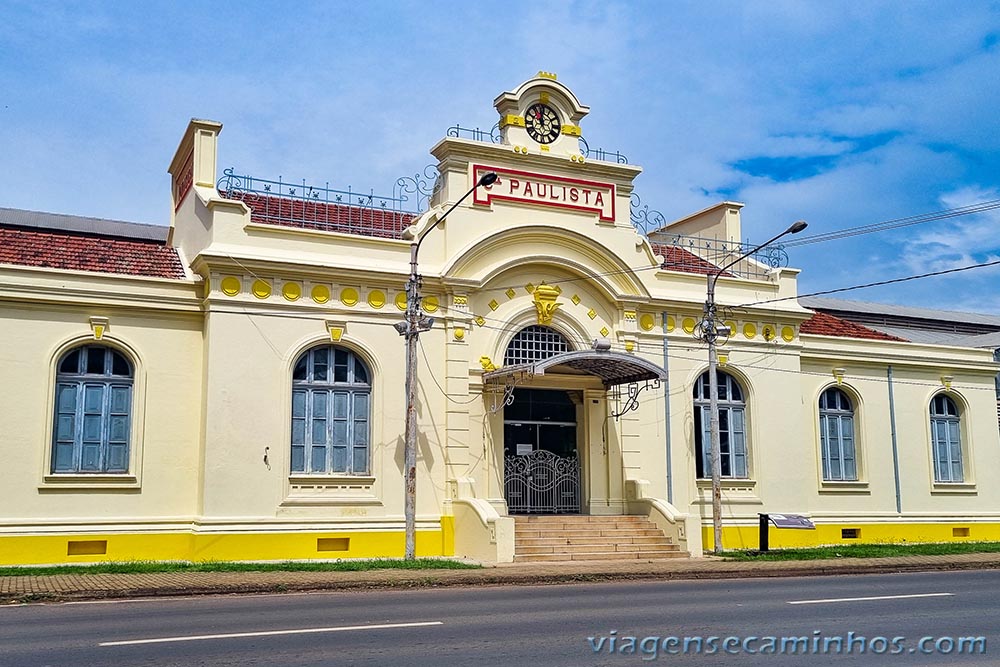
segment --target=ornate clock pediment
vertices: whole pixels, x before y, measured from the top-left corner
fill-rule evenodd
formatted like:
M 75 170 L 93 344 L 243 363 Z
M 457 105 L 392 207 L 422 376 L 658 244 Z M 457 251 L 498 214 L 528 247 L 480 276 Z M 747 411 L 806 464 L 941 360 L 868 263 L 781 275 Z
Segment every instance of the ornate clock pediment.
M 579 154 L 580 121 L 589 111 L 566 86 L 558 82 L 555 74 L 540 72 L 534 78 L 524 83 L 513 91 L 503 93 L 495 99 L 495 106 L 500 115 L 500 122 L 502 143 L 515 146 L 536 147 L 541 151 L 559 155 Z

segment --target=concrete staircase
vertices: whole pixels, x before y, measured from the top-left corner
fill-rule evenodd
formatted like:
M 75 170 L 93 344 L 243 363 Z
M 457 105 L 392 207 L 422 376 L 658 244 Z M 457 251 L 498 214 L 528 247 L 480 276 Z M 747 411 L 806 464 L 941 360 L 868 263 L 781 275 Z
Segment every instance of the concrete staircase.
M 541 516 L 515 516 L 515 562 L 575 561 L 584 560 L 609 560 L 635 562 L 658 560 L 689 556 L 685 552 L 644 516 L 630 516 L 545 515 Z

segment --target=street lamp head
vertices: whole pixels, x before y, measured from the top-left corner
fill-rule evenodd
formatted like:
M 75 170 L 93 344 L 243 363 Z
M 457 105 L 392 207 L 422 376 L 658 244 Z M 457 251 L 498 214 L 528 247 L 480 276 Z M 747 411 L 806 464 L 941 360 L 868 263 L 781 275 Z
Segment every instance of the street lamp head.
M 808 225 L 808 223 L 802 220 L 800 220 L 793 223 L 788 229 L 786 233 L 794 234 L 799 232 L 805 229 Z
M 476 184 L 476 187 L 483 186 L 489 186 L 495 183 L 498 179 L 498 175 L 494 172 L 487 172 L 480 177 Z

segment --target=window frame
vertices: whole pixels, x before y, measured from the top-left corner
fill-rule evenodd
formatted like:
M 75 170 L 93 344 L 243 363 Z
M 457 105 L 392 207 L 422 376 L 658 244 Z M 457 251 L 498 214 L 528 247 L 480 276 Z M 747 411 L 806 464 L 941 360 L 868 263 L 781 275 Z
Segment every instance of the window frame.
M 290 409 L 288 447 L 288 473 L 290 478 L 332 478 L 373 479 L 372 421 L 374 385 L 371 365 L 356 351 L 346 346 L 324 342 L 304 349 L 295 356 L 292 363 L 289 402 Z M 324 372 L 326 380 L 316 380 L 316 352 L 328 351 Z M 344 380 L 337 381 L 337 352 L 345 352 Z M 325 421 L 323 443 L 314 443 L 316 425 Z M 317 449 L 323 449 L 323 471 L 314 470 Z M 359 423 L 364 423 L 364 443 L 357 443 L 356 430 Z M 364 451 L 364 471 L 356 470 L 358 451 Z M 344 470 L 336 470 L 338 452 L 343 454 Z M 319 403 L 324 403 L 324 415 L 317 418 L 315 411 Z M 299 366 L 305 363 L 304 378 L 296 378 Z M 358 405 L 362 398 L 365 405 L 363 417 L 358 415 Z M 296 452 L 301 447 L 301 469 L 297 469 Z M 342 435 L 344 444 L 336 445 L 336 439 Z M 365 379 L 359 382 L 359 366 Z M 299 409 L 296 396 L 303 396 Z M 342 400 L 342 415 L 338 410 L 338 403 Z M 296 429 L 296 421 L 302 424 L 301 429 Z
M 823 388 L 816 402 L 817 408 L 821 481 L 825 484 L 848 484 L 860 482 L 862 478 L 858 423 L 859 401 L 852 393 L 837 385 L 830 385 Z M 829 421 L 835 418 L 837 426 L 839 477 L 835 477 L 829 464 L 834 460 L 830 454 Z M 824 399 L 834 392 L 845 399 L 849 408 L 824 406 Z M 844 420 L 850 420 L 850 440 L 851 456 L 845 457 Z M 847 460 L 852 462 L 854 475 L 849 477 L 845 473 Z
M 934 486 L 943 488 L 956 487 L 967 487 L 975 484 L 970 480 L 969 455 L 967 441 L 968 437 L 964 403 L 951 393 L 941 391 L 932 395 L 927 405 L 927 409 L 931 463 L 931 477 Z M 940 469 L 938 430 L 936 424 L 944 426 L 947 437 L 945 443 L 948 447 L 949 477 L 954 477 L 954 468 L 957 463 L 962 479 L 944 479 Z M 954 415 L 935 412 L 935 404 L 940 397 L 954 408 Z M 955 461 L 952 457 L 957 450 L 959 460 Z M 952 440 L 952 426 L 956 432 L 954 440 Z
M 720 444 L 728 441 L 730 452 L 721 452 L 723 473 L 721 479 L 725 481 L 744 482 L 753 480 L 750 452 L 750 432 L 748 414 L 747 390 L 743 382 L 736 376 L 717 368 L 720 394 L 719 403 Z M 705 439 L 710 437 L 710 422 L 705 418 L 710 406 L 708 369 L 696 377 L 691 393 L 693 412 L 695 467 L 695 480 L 711 480 L 711 465 L 710 448 L 704 446 Z M 742 453 L 735 455 L 742 457 L 743 475 L 733 474 L 733 434 L 723 425 L 739 423 L 743 426 L 736 432 L 741 435 Z M 734 386 L 739 392 L 740 396 L 738 400 L 732 399 Z M 729 464 L 730 474 L 725 473 L 726 463 L 725 456 L 730 458 Z M 703 475 L 697 474 L 700 462 Z
M 38 488 L 40 492 L 56 492 L 61 489 L 96 490 L 141 489 L 144 434 L 146 374 L 144 362 L 134 347 L 118 337 L 111 337 L 106 333 L 99 339 L 92 334 L 75 336 L 64 340 L 55 346 L 50 355 L 46 399 L 44 407 L 44 438 L 39 466 Z M 60 366 L 68 355 L 75 351 L 90 346 L 104 347 L 121 355 L 131 366 L 131 388 L 127 434 L 127 453 L 125 457 L 125 472 L 96 471 L 92 472 L 70 471 L 54 472 L 55 457 L 57 396 L 60 382 Z M 107 376 L 106 380 L 115 381 L 119 376 Z M 97 375 L 86 376 L 97 379 Z

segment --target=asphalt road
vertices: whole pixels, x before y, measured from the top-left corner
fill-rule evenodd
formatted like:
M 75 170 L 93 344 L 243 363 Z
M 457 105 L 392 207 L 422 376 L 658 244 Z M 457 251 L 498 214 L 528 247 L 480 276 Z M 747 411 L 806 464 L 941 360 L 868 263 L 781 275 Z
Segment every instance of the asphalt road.
M 519 587 L 502 587 L 215 597 L 0 607 L 0 666 L 5 667 L 63 666 L 170 667 L 230 666 L 323 667 L 346 665 L 438 666 L 445 665 L 503 666 L 684 664 L 695 665 L 1000 665 L 1000 571 L 948 573 Z M 959 637 L 981 637 L 986 641 L 964 649 L 974 654 L 959 654 Z M 684 638 L 702 637 L 702 651 L 709 651 L 715 635 L 715 653 L 694 654 L 697 643 L 691 640 L 684 655 Z M 925 636 L 924 650 L 935 651 L 935 641 L 946 654 L 922 654 L 919 643 Z M 766 653 L 774 636 L 777 655 Z M 850 656 L 846 643 L 855 632 Z

